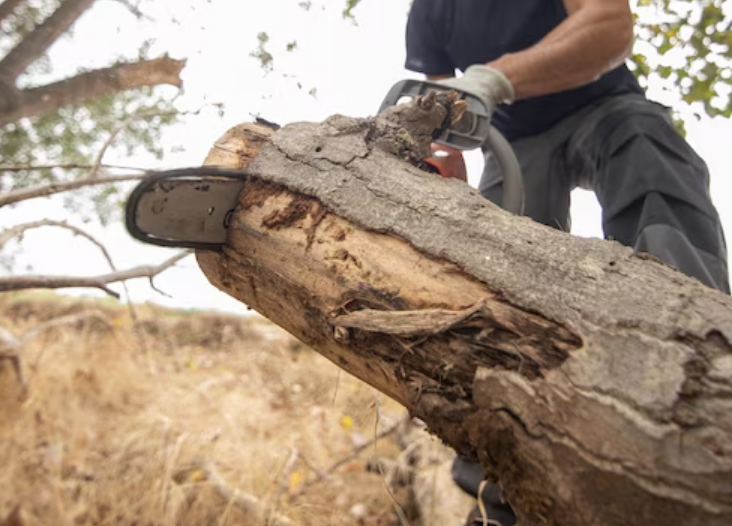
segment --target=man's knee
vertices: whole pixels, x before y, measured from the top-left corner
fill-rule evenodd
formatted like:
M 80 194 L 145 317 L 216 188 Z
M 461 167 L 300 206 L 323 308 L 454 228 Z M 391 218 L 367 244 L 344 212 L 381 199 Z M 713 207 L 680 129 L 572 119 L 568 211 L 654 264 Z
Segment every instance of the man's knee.
M 607 146 L 607 152 L 602 159 L 596 191 L 603 208 L 603 224 L 606 235 L 638 251 L 648 252 L 670 265 L 710 286 L 729 292 L 726 246 L 720 220 L 709 194 L 709 176 L 704 163 L 668 123 L 659 117 L 640 117 L 630 121 L 628 126 L 616 131 Z

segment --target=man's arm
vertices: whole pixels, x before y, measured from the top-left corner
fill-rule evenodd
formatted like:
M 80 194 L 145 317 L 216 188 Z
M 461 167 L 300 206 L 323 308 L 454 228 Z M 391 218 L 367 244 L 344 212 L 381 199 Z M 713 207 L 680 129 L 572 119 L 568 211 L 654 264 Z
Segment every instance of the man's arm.
M 634 38 L 633 19 L 628 0 L 563 0 L 569 16 L 540 42 L 527 50 L 505 55 L 486 65 L 501 71 L 508 79 L 514 88 L 516 99 L 520 99 L 573 89 L 589 83 L 620 65 L 631 52 Z

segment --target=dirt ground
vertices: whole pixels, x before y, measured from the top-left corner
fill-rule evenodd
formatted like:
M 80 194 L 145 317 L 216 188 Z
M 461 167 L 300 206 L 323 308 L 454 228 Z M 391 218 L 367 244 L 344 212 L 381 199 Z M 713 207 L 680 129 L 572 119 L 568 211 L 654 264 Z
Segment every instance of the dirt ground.
M 420 429 L 405 438 L 403 427 L 375 442 L 373 437 L 409 420 L 403 408 L 347 374 L 263 318 L 171 310 L 145 305 L 135 307 L 134 317 L 126 305 L 103 301 L 70 299 L 50 294 L 0 295 L 0 327 L 6 329 L 4 347 L 0 342 L 0 357 L 9 355 L 8 341 L 14 341 L 21 356 L 26 388 L 19 382 L 12 360 L 0 358 L 0 526 L 69 525 L 342 525 L 432 525 L 415 502 L 413 453 L 421 450 L 420 470 L 436 471 L 451 455 L 438 441 Z M 43 324 L 62 318 L 62 323 L 51 327 Z M 468 510 L 462 502 L 458 514 Z

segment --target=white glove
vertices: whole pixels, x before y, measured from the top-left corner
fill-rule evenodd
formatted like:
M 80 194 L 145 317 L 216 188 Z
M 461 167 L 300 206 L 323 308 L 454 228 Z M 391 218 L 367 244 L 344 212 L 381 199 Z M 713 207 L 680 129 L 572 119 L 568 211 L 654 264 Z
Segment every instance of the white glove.
M 490 116 L 497 106 L 502 103 L 511 104 L 515 99 L 515 94 L 513 86 L 504 74 L 500 71 L 485 65 L 473 65 L 467 68 L 463 76 L 459 78 L 451 78 L 438 81 L 437 83 L 454 89 L 470 92 L 481 98 L 486 105 Z

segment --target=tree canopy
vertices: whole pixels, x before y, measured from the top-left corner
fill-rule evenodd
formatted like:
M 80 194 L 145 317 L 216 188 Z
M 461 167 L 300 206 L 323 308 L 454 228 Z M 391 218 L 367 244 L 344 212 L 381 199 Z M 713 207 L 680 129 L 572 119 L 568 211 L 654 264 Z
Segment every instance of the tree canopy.
M 160 141 L 162 130 L 178 118 L 172 102 L 182 84 L 180 73 L 186 62 L 166 56 L 151 57 L 149 41 L 142 42 L 134 54 L 119 52 L 109 58 L 108 65 L 95 69 L 78 68 L 69 75 L 67 71 L 58 72 L 48 53 L 54 44 L 72 35 L 74 24 L 94 6 L 96 0 L 5 0 L 0 7 L 0 165 L 11 166 L 61 165 L 63 168 L 37 170 L 31 169 L 0 173 L 0 190 L 6 191 L 88 175 L 90 170 L 70 167 L 94 165 L 96 157 L 113 142 L 130 155 L 142 150 L 158 157 L 162 155 Z M 103 218 L 115 191 L 114 187 L 101 187 L 87 192 Z M 124 0 L 102 0 L 117 3 L 123 16 L 145 17 L 141 3 Z

